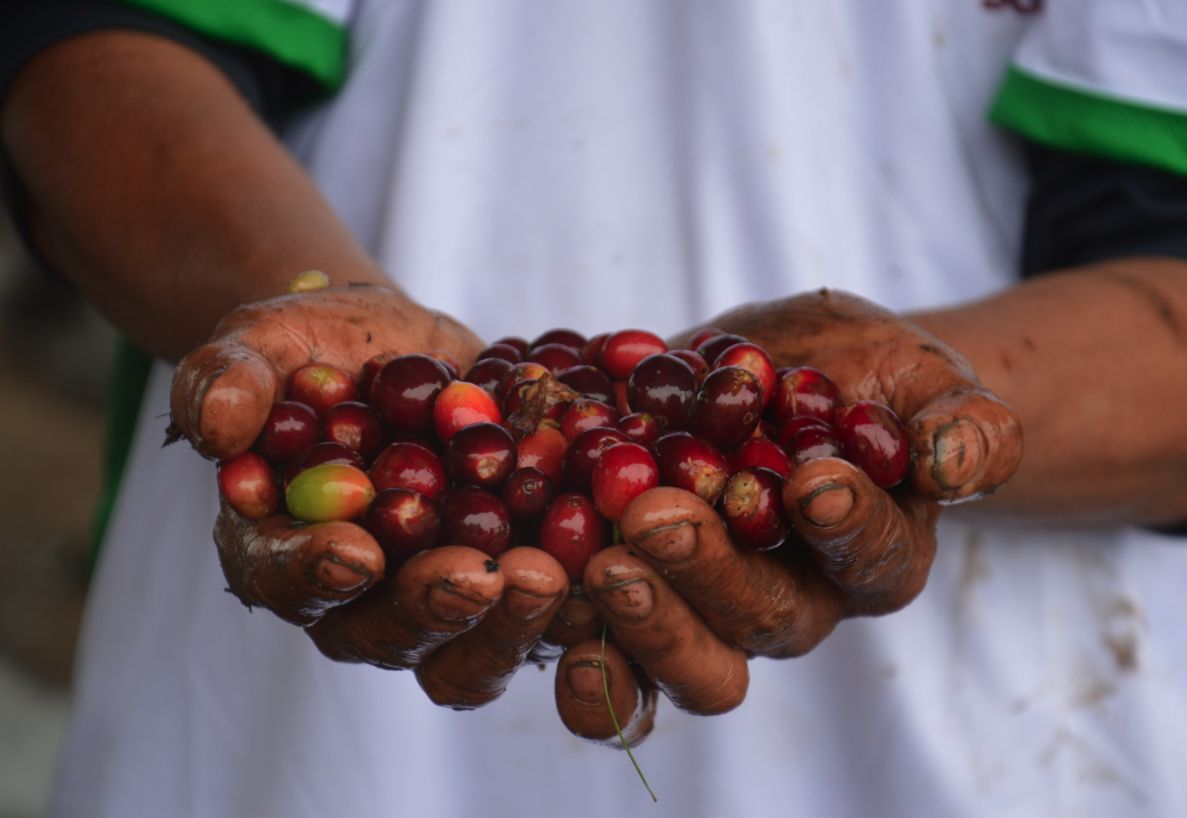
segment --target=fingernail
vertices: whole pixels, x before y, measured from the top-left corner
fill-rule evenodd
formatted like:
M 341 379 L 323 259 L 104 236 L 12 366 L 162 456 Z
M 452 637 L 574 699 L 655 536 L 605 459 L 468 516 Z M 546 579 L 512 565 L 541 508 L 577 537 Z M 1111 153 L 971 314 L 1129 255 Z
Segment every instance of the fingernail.
M 573 699 L 583 704 L 590 705 L 599 705 L 605 701 L 605 689 L 602 670 L 600 661 L 584 661 L 571 664 L 566 673 L 567 686 Z
M 667 563 L 678 563 L 690 558 L 695 550 L 697 543 L 696 527 L 687 520 L 671 525 L 658 527 L 642 535 L 640 545 L 657 560 Z
M 935 460 L 933 467 L 933 476 L 939 485 L 946 490 L 958 489 L 975 477 L 981 469 L 985 448 L 983 435 L 978 425 L 968 420 L 959 420 L 940 426 L 934 437 Z
M 434 586 L 428 592 L 426 599 L 426 607 L 433 616 L 442 621 L 449 622 L 462 622 L 479 616 L 492 606 L 489 600 L 476 600 L 467 598 L 450 587 Z
M 504 608 L 508 616 L 522 622 L 531 622 L 544 615 L 556 600 L 556 596 L 543 596 L 535 594 L 514 587 L 509 589 L 504 593 L 503 600 Z
M 808 521 L 821 528 L 833 527 L 839 524 L 847 517 L 854 503 L 854 495 L 848 486 L 830 482 L 819 486 L 800 500 L 801 511 Z
M 318 563 L 314 572 L 315 581 L 329 591 L 342 592 L 353 590 L 368 582 L 370 578 L 325 556 Z
M 654 601 L 653 592 L 648 582 L 640 577 L 613 583 L 597 590 L 599 596 L 616 617 L 623 620 L 636 622 L 644 620 L 652 614 Z

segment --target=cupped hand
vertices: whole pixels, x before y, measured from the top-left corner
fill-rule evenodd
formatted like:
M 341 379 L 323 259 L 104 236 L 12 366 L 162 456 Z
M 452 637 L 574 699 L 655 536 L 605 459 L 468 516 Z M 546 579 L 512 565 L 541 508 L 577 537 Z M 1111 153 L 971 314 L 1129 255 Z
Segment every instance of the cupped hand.
M 568 595 L 568 580 L 560 564 L 539 549 L 517 548 L 501 554 L 496 562 L 477 550 L 454 546 L 422 553 L 391 571 L 377 542 L 360 527 L 347 521 L 305 526 L 282 514 L 255 523 L 242 518 L 224 502 L 214 530 L 219 556 L 230 590 L 246 605 L 263 607 L 305 630 L 323 654 L 340 661 L 365 662 L 391 669 L 413 669 L 426 692 L 435 703 L 460 708 L 477 707 L 500 695 Z M 288 374 L 312 360 L 334 364 L 358 376 L 365 362 L 376 355 L 446 350 L 467 366 L 482 347 L 480 339 L 452 319 L 423 309 L 395 291 L 368 285 L 352 285 L 286 296 L 238 308 L 223 319 L 210 342 L 189 354 L 178 366 L 172 393 L 173 420 L 180 430 L 205 457 L 230 458 L 247 450 L 258 434 L 273 403 L 282 399 Z
M 986 496 L 1004 484 L 1017 467 L 1022 453 L 1021 428 L 1012 410 L 981 385 L 962 355 L 902 317 L 849 294 L 821 291 L 766 304 L 750 305 L 716 318 L 711 324 L 763 345 L 778 367 L 810 365 L 823 371 L 836 382 L 846 403 L 872 399 L 889 405 L 905 421 L 912 450 L 910 473 L 905 482 L 887 492 L 877 487 L 860 469 L 838 458 L 823 458 L 800 465 L 783 486 L 783 502 L 796 530 L 778 550 L 760 553 L 733 543 L 716 511 L 693 494 L 664 486 L 644 494 L 629 507 L 620 525 L 625 543 L 598 553 L 585 571 L 584 590 L 615 635 L 603 658 L 600 641 L 583 642 L 564 653 L 558 670 L 557 703 L 563 722 L 576 734 L 598 741 L 618 742 L 603 691 L 589 681 L 605 663 L 610 694 L 619 723 L 633 727 L 627 738 L 634 744 L 646 737 L 653 720 L 656 687 L 681 709 L 698 714 L 719 714 L 739 705 L 747 694 L 747 656 L 794 657 L 813 649 L 845 617 L 886 614 L 904 607 L 923 590 L 936 550 L 935 528 L 943 504 Z

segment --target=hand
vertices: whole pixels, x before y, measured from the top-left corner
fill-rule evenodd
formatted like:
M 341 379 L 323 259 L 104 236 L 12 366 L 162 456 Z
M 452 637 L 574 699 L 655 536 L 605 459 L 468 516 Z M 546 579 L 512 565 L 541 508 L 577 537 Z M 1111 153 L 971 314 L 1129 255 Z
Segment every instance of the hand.
M 223 504 L 214 534 L 229 588 L 244 604 L 264 606 L 288 622 L 303 626 L 322 652 L 336 660 L 366 662 L 388 668 L 413 669 L 433 702 L 460 708 L 476 707 L 498 697 L 567 596 L 568 582 L 561 565 L 539 549 L 517 548 L 501 554 L 497 563 L 472 548 L 447 547 L 420 554 L 386 576 L 383 552 L 373 538 L 358 525 L 342 522 L 304 526 L 281 514 L 253 524 Z M 395 291 L 368 285 L 355 285 L 287 296 L 241 307 L 224 318 L 211 341 L 183 359 L 174 378 L 172 404 L 174 423 L 206 457 L 229 458 L 249 449 L 274 402 L 282 399 L 286 377 L 297 367 L 315 359 L 342 367 L 357 376 L 368 359 L 381 352 L 396 354 L 444 348 L 466 366 L 481 348 L 481 341 L 457 322 L 419 307 Z
M 667 486 L 645 493 L 629 507 L 620 525 L 626 544 L 598 552 L 585 572 L 583 587 L 616 636 L 605 648 L 605 662 L 614 712 L 632 744 L 645 738 L 653 718 L 656 686 L 680 709 L 699 714 L 722 713 L 740 704 L 747 692 L 747 656 L 792 657 L 804 654 L 826 637 L 843 617 L 886 614 L 907 605 L 923 588 L 936 551 L 935 528 L 942 504 L 985 496 L 1000 487 L 1016 469 L 1021 456 L 1021 429 L 1011 409 L 981 386 L 965 358 L 904 318 L 853 296 L 825 291 L 744 307 L 715 319 L 712 324 L 763 345 L 778 366 L 811 365 L 827 373 L 838 385 L 847 404 L 866 398 L 886 403 L 905 420 L 913 454 L 909 480 L 889 491 L 880 490 L 855 466 L 833 457 L 800 465 L 783 486 L 783 500 L 796 531 L 782 547 L 764 554 L 734 545 L 715 511 L 694 495 Z M 617 742 L 601 683 L 601 642 L 591 639 L 567 650 L 558 667 L 557 701 L 562 720 L 576 734 L 599 741 Z M 631 672 L 628 655 L 636 661 L 639 672 Z

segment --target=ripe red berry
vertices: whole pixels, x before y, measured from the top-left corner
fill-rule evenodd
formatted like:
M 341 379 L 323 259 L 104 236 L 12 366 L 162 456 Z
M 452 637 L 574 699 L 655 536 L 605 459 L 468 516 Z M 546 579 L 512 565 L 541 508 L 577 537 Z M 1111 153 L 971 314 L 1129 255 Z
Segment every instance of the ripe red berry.
M 727 366 L 739 366 L 749 371 L 756 376 L 763 391 L 764 409 L 773 396 L 776 383 L 775 369 L 768 353 L 758 345 L 748 342 L 733 345 L 722 352 L 717 358 L 714 364 L 715 369 Z
M 598 427 L 581 432 L 570 444 L 564 458 L 561 485 L 566 491 L 577 492 L 589 492 L 593 469 L 604 451 L 617 443 L 628 442 L 625 435 L 617 430 L 603 427 Z
M 782 447 L 772 440 L 756 437 L 749 440 L 727 457 L 731 474 L 747 468 L 765 468 L 777 472 L 784 480 L 790 475 L 794 467 L 791 460 Z
M 443 525 L 439 543 L 443 545 L 461 545 L 477 549 L 492 557 L 496 557 L 509 547 L 511 532 L 510 516 L 507 508 L 500 498 L 482 489 L 474 487 L 458 487 L 443 493 L 440 503 Z
M 364 363 L 362 373 L 358 385 L 359 400 L 364 402 L 371 403 L 371 391 L 374 380 L 379 371 L 390 361 L 397 357 L 389 353 L 379 353 Z
M 425 433 L 433 430 L 433 407 L 438 395 L 450 381 L 449 373 L 439 361 L 426 355 L 413 354 L 398 357 L 388 362 L 376 376 L 371 389 L 371 401 L 383 420 L 398 432 Z
M 532 520 L 542 515 L 554 496 L 552 482 L 544 471 L 536 468 L 529 467 L 519 469 L 513 473 L 504 485 L 501 496 L 509 511 L 513 520 L 520 522 Z
M 638 363 L 630 375 L 627 390 L 627 400 L 632 412 L 645 412 L 653 416 L 662 431 L 675 431 L 685 428 L 688 424 L 697 390 L 696 375 L 688 364 L 670 354 L 663 353 L 648 356 Z
M 328 441 L 335 441 L 349 447 L 358 453 L 366 463 L 371 463 L 391 441 L 391 433 L 383 423 L 374 409 L 365 403 L 351 401 L 336 404 L 324 416 L 322 424 L 323 437 Z
M 626 442 L 611 446 L 604 451 L 598 460 L 592 473 L 591 484 L 592 495 L 597 510 L 613 523 L 619 522 L 628 505 L 640 495 L 660 485 L 659 472 L 655 459 L 647 449 L 637 444 Z
M 832 431 L 831 425 L 816 417 L 805 415 L 800 415 L 792 418 L 779 428 L 772 439 L 780 445 L 786 448 L 793 436 L 803 429 L 809 426 L 815 426 L 830 432 Z
M 323 441 L 305 450 L 297 455 L 285 471 L 283 483 L 286 489 L 293 479 L 302 472 L 315 466 L 330 464 L 349 465 L 361 470 L 365 470 L 366 466 L 360 455 L 348 446 L 335 441 Z
M 482 387 L 495 398 L 499 399 L 501 394 L 499 390 L 500 384 L 513 364 L 502 358 L 485 358 L 476 362 L 465 375 L 464 380 Z
M 614 332 L 606 340 L 600 353 L 600 366 L 613 380 L 624 381 L 628 379 L 635 366 L 649 355 L 667 352 L 668 348 L 663 339 L 652 333 L 636 329 Z
M 621 431 L 630 441 L 646 447 L 651 447 L 660 437 L 659 425 L 651 415 L 646 413 L 634 413 L 621 418 L 614 427 Z
M 499 386 L 498 394 L 505 395 L 518 383 L 530 379 L 538 379 L 549 371 L 543 366 L 533 362 L 522 362 L 511 367 L 503 377 Z
M 277 466 L 286 466 L 301 452 L 319 442 L 321 438 L 320 422 L 315 411 L 306 405 L 290 401 L 274 403 L 253 448 L 270 463 Z
M 276 514 L 280 504 L 280 491 L 271 467 L 260 455 L 249 451 L 230 460 L 219 462 L 217 469 L 217 480 L 220 492 L 230 506 L 241 516 L 251 520 L 259 520 Z
M 833 431 L 824 427 L 813 425 L 807 425 L 791 436 L 784 448 L 786 452 L 793 462 L 797 466 L 809 461 L 825 457 L 841 457 L 843 451 L 841 443 Z
M 437 454 L 422 445 L 408 442 L 397 442 L 389 446 L 374 462 L 369 473 L 374 486 L 380 491 L 392 488 L 403 488 L 417 491 L 431 499 L 436 499 L 447 487 L 448 483 L 443 461 Z
M 696 383 L 698 389 L 711 370 L 708 364 L 700 354 L 691 350 L 685 349 L 672 350 L 668 353 L 688 364 L 692 369 L 697 378 Z
M 736 543 L 758 550 L 769 550 L 782 544 L 791 530 L 791 524 L 782 503 L 782 478 L 775 472 L 761 468 L 742 470 L 730 478 L 722 495 L 720 506 L 723 519 Z
M 529 341 L 517 336 L 508 336 L 499 339 L 492 343 L 491 346 L 502 344 L 506 344 L 518 350 L 521 356 L 526 354 L 530 347 Z
M 476 360 L 479 361 L 492 358 L 504 360 L 512 364 L 522 362 L 522 354 L 519 349 L 511 345 L 500 343 L 498 344 L 493 344 L 478 353 Z
M 510 432 L 502 426 L 495 423 L 485 422 L 470 425 L 458 430 L 446 443 L 444 461 L 446 473 L 456 484 L 477 486 L 493 492 L 499 490 L 516 467 L 517 451 L 515 442 Z
M 517 446 L 518 454 L 518 467 L 522 469 L 530 467 L 537 468 L 544 472 L 555 486 L 562 480 L 564 458 L 569 445 L 569 442 L 558 429 L 542 425 L 533 433 L 520 440 Z
M 555 344 L 565 346 L 575 350 L 580 351 L 587 343 L 585 336 L 571 329 L 559 328 L 544 332 L 532 342 L 530 350 L 535 350 L 543 346 Z
M 848 460 L 861 468 L 875 484 L 884 489 L 892 487 L 903 480 L 908 471 L 910 456 L 909 443 L 904 426 L 896 415 L 888 406 L 872 401 L 860 401 L 837 412 L 836 433 Z
M 717 357 L 732 345 L 739 343 L 748 343 L 748 339 L 738 335 L 730 334 L 720 334 L 712 337 L 702 343 L 694 349 L 707 363 L 711 367 L 715 367 Z
M 603 333 L 590 338 L 581 350 L 582 359 L 587 365 L 598 366 L 600 362 L 600 354 L 606 340 L 611 333 Z
M 503 417 L 498 405 L 487 391 L 476 385 L 463 381 L 454 381 L 444 388 L 437 397 L 433 409 L 433 422 L 438 438 L 445 443 L 460 429 L 473 424 L 487 422 L 498 424 L 502 422 Z
M 552 374 L 556 375 L 574 367 L 585 365 L 578 350 L 570 346 L 554 343 L 550 343 L 539 346 L 535 346 L 528 352 L 527 361 L 538 363 L 548 369 Z
M 434 502 L 416 491 L 400 488 L 389 488 L 378 493 L 366 511 L 362 525 L 376 540 L 384 552 L 390 568 L 419 552 L 434 547 L 442 531 L 442 520 L 440 511 Z
M 688 430 L 713 444 L 723 452 L 732 451 L 750 438 L 760 419 L 762 407 L 762 390 L 757 378 L 749 371 L 740 367 L 732 366 L 713 370 L 705 380 L 697 394 Z
M 817 418 L 830 425 L 834 422 L 835 413 L 842 405 L 839 391 L 836 385 L 825 373 L 810 367 L 799 367 L 786 371 L 778 380 L 773 398 L 769 406 L 770 417 L 777 426 L 782 426 L 795 416 L 808 416 Z
M 675 432 L 659 438 L 652 448 L 659 470 L 661 483 L 691 492 L 712 505 L 717 501 L 729 476 L 730 470 L 725 456 L 711 444 L 686 432 Z
M 690 337 L 687 346 L 687 350 L 695 350 L 709 339 L 717 336 L 726 334 L 725 331 L 715 327 L 707 327 L 699 330 Z
M 565 408 L 560 420 L 561 431 L 570 442 L 587 429 L 599 427 L 607 427 L 614 428 L 619 418 L 618 410 L 599 400 L 584 398 L 574 401 Z
M 540 547 L 556 559 L 565 570 L 571 582 L 580 584 L 586 566 L 593 555 L 608 543 L 608 527 L 589 497 L 579 494 L 563 494 L 556 497 L 545 512 L 540 528 Z
M 610 381 L 602 371 L 594 366 L 583 365 L 571 368 L 557 375 L 557 380 L 577 392 L 587 397 L 609 404 L 614 402 L 613 388 Z
M 460 367 L 455 357 L 447 351 L 443 350 L 430 350 L 423 354 L 435 359 L 444 366 L 452 380 L 457 380 L 460 376 Z
M 287 400 L 302 403 L 310 407 L 321 417 L 333 406 L 344 401 L 355 401 L 358 396 L 358 390 L 351 376 L 341 368 L 325 363 L 313 362 L 299 367 L 290 374 L 287 383 Z

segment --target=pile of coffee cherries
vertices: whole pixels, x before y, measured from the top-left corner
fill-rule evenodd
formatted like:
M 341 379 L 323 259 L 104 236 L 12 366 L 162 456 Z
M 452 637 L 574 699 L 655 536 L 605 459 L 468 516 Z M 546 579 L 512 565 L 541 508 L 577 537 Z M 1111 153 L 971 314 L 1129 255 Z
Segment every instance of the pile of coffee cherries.
M 358 383 L 345 371 L 324 363 L 308 363 L 290 375 L 285 401 L 275 404 L 251 451 L 218 465 L 222 497 L 242 516 L 256 521 L 283 512 L 309 524 L 354 520 L 374 536 L 393 565 L 437 544 L 472 546 L 493 557 L 514 545 L 533 545 L 551 553 L 578 582 L 590 557 L 618 537 L 617 525 L 630 501 L 657 485 L 673 486 L 690 491 L 717 508 L 737 543 L 760 550 L 778 547 L 792 531 L 781 501 L 781 484 L 799 464 L 819 457 L 844 457 L 864 470 L 877 485 L 887 489 L 904 479 L 910 457 L 904 426 L 888 407 L 868 400 L 844 406 L 836 386 L 823 372 L 807 367 L 776 370 L 767 352 L 747 339 L 715 329 L 698 331 L 687 349 L 671 350 L 659 336 L 638 329 L 587 337 L 558 328 L 534 340 L 506 337 L 486 348 L 462 379 L 448 352 L 376 357 L 366 364 Z

